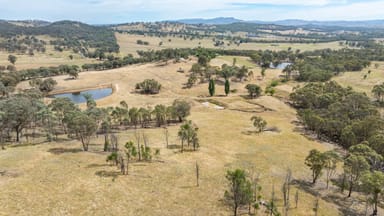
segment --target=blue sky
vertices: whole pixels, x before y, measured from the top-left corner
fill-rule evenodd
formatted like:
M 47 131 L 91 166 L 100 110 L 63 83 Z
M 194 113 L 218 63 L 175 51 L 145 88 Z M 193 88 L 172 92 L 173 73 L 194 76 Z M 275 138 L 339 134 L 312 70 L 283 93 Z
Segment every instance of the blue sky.
M 357 20 L 384 19 L 384 0 L 381 1 L 375 0 L 263 0 L 0 0 L 0 19 L 16 20 L 27 19 L 39 19 L 51 21 L 64 20 L 76 20 L 92 24 L 99 24 L 120 23 L 136 21 L 151 21 L 170 20 L 190 18 L 234 17 L 245 20 L 258 20 L 271 21 L 285 19 L 330 20 Z

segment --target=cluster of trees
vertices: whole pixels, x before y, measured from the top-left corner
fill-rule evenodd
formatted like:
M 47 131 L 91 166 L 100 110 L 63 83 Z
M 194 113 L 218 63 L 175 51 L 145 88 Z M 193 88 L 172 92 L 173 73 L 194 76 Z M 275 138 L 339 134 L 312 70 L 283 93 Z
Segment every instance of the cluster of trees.
M 158 94 L 160 92 L 161 88 L 161 84 L 157 81 L 153 79 L 147 79 L 140 83 L 137 83 L 136 86 L 136 90 L 140 91 L 143 94 Z
M 123 125 L 124 128 L 139 127 L 145 128 L 152 127 L 159 127 L 173 123 L 178 123 L 183 121 L 190 113 L 190 104 L 183 100 L 175 100 L 172 105 L 168 106 L 162 105 L 157 105 L 153 108 L 137 108 L 133 107 L 129 109 L 127 104 L 123 101 L 116 107 L 100 108 L 96 107 L 96 103 L 90 95 L 84 95 L 87 101 L 87 110 L 81 111 L 69 98 L 56 98 L 47 107 L 42 101 L 42 93 L 37 89 L 32 89 L 25 92 L 0 99 L 0 128 L 1 126 L 0 142 L 3 143 L 8 140 L 12 140 L 13 135 L 16 134 L 15 139 L 18 143 L 23 135 L 28 141 L 38 133 L 46 135 L 48 140 L 56 139 L 59 134 L 67 134 L 71 137 L 77 138 L 83 143 L 84 151 L 88 150 L 88 145 L 91 137 L 97 132 L 107 134 L 113 129 L 120 129 Z M 39 86 L 43 84 L 39 82 Z
M 61 65 L 57 67 L 41 67 L 37 69 L 28 69 L 17 71 L 10 73 L 5 73 L 7 72 L 0 73 L 0 82 L 2 82 L 5 86 L 14 87 L 20 82 L 22 81 L 34 79 L 38 78 L 42 78 L 54 76 L 67 74 L 74 78 L 78 78 L 78 73 L 81 69 L 76 65 Z
M 7 38 L 14 38 L 20 35 L 26 35 L 30 36 L 28 41 L 23 44 L 28 44 L 32 37 L 38 35 L 48 35 L 55 38 L 60 38 L 49 42 L 58 50 L 72 49 L 76 53 L 81 53 L 86 56 L 88 55 L 88 48 L 94 48 L 99 49 L 105 52 L 119 52 L 119 48 L 113 30 L 102 26 L 93 26 L 78 22 L 68 21 L 60 21 L 45 25 L 41 25 L 30 27 L 20 25 L 16 25 L 6 22 L 0 22 L 0 36 Z M 43 47 L 37 46 L 41 52 Z M 37 44 L 44 45 L 40 40 Z M 32 39 L 32 43 L 36 40 Z
M 364 68 L 370 65 L 370 61 L 372 59 L 366 56 L 362 58 L 362 54 L 366 52 L 362 51 L 356 51 L 348 49 L 339 50 L 339 51 L 325 49 L 320 51 L 314 52 L 307 52 L 303 53 L 304 57 L 302 61 L 295 61 L 293 69 L 299 71 L 299 76 L 296 78 L 300 81 L 325 81 L 329 80 L 332 76 L 347 71 L 360 71 Z
M 228 184 L 228 190 L 225 191 L 224 196 L 224 202 L 231 207 L 234 215 L 243 215 L 246 211 L 250 215 L 258 215 L 258 210 L 263 210 L 267 215 L 276 216 L 283 215 L 278 210 L 276 193 L 274 184 L 272 187 L 271 195 L 269 200 L 263 200 L 262 189 L 259 182 L 260 181 L 259 177 L 251 173 L 251 178 L 245 170 L 239 169 L 227 170 L 226 177 Z M 292 207 L 291 198 L 292 172 L 288 169 L 281 189 L 282 195 L 284 215 L 287 215 Z M 298 208 L 299 198 L 298 190 L 295 191 L 294 198 L 295 208 Z M 318 204 L 313 210 L 316 216 L 319 207 Z M 314 203 L 318 202 L 318 200 Z
M 262 92 L 262 91 L 261 87 L 256 84 L 247 84 L 245 87 L 247 90 L 249 94 L 249 95 L 252 99 L 260 96 Z
M 380 104 L 383 104 L 384 100 L 384 83 L 375 85 L 374 86 L 372 89 L 372 92 L 374 96 Z
M 141 40 L 137 40 L 136 43 L 140 45 L 149 45 L 149 42 Z
M 36 79 L 32 80 L 29 82 L 30 86 L 38 89 L 44 94 L 46 94 L 51 91 L 52 91 L 57 84 L 57 83 L 54 79 L 50 78 L 48 78 L 44 80 L 40 79 Z
M 378 111 L 371 101 L 369 97 L 363 93 L 354 92 L 351 88 L 344 88 L 332 80 L 331 82 L 322 83 L 312 83 L 308 84 L 302 88 L 297 89 L 290 96 L 292 103 L 298 109 L 298 115 L 307 128 L 315 132 L 318 137 L 327 139 L 338 143 L 346 149 L 361 142 L 368 141 L 373 149 L 380 153 L 384 153 L 382 144 L 384 140 L 380 141 L 381 133 L 383 129 L 383 121 Z
M 330 181 L 337 173 L 337 167 L 338 163 L 343 162 L 343 172 L 339 175 L 338 179 L 334 179 L 334 181 L 340 188 L 342 193 L 346 188 L 348 191 L 348 197 L 350 197 L 353 191 L 357 191 L 365 193 L 367 196 L 367 204 L 373 204 L 373 211 L 372 215 L 378 215 L 378 205 L 383 195 L 384 187 L 383 156 L 379 154 L 369 146 L 367 142 L 363 142 L 363 143 L 352 146 L 348 149 L 348 154 L 344 157 L 339 156 L 334 150 L 323 152 L 313 149 L 305 159 L 305 164 L 312 170 L 312 182 L 314 185 L 325 172 L 327 189 Z
M 107 59 L 103 63 L 85 64 L 82 67 L 82 69 L 87 71 L 90 70 L 104 70 L 118 68 L 129 65 L 136 64 L 152 62 L 159 61 L 166 61 L 172 59 L 178 59 L 183 58 L 187 59 L 191 55 L 193 55 L 195 51 L 192 49 L 165 49 L 161 50 L 153 51 L 155 50 L 145 51 L 137 51 L 139 57 L 133 57 L 132 55 L 128 55 L 122 58 L 118 57 L 115 57 L 111 55 L 106 56 Z
M 344 148 L 348 150 L 348 154 L 344 158 L 332 151 L 322 153 L 316 150 L 312 150 L 306 159 L 305 163 L 312 171 L 312 183 L 315 183 L 325 170 L 327 186 L 331 178 L 335 175 L 336 171 L 337 163 L 343 161 L 343 170 L 336 182 L 343 192 L 346 188 L 350 197 L 353 191 L 362 191 L 368 194 L 374 206 L 374 211 L 373 215 L 377 215 L 377 205 L 379 201 L 379 197 L 384 189 L 384 159 L 384 151 L 383 120 L 378 111 L 367 95 L 353 91 L 351 88 L 343 88 L 334 81 L 323 83 L 312 83 L 308 84 L 302 88 L 296 90 L 290 96 L 293 105 L 298 108 L 298 115 L 307 128 L 315 132 L 319 138 L 323 138 L 336 142 Z
M 28 36 L 21 38 L 19 37 L 21 36 L 16 36 L 0 42 L 0 50 L 12 53 L 18 52 L 17 53 L 33 55 L 35 51 L 44 53 L 46 50 L 46 42 L 42 40 L 37 39 L 35 36 Z
M 119 168 L 122 175 L 129 175 L 129 164 L 133 162 L 150 162 L 154 156 L 160 155 L 160 149 L 155 149 L 155 153 L 149 145 L 149 140 L 146 134 L 135 131 L 135 135 L 137 144 L 131 141 L 126 142 L 123 149 L 119 149 L 118 140 L 113 134 L 111 137 L 111 143 L 113 147 L 104 149 L 112 152 L 107 157 L 106 161 L 111 163 L 111 165 L 115 165 Z M 142 140 L 143 144 L 139 144 Z
M 214 67 L 209 65 L 209 61 L 217 55 L 213 52 L 208 51 L 206 52 L 198 54 L 198 63 L 193 64 L 189 76 L 186 86 L 190 89 L 197 81 L 199 79 L 201 83 L 209 82 L 208 88 L 210 96 L 215 96 L 215 81 L 222 79 L 224 80 L 224 92 L 226 96 L 230 93 L 231 89 L 230 88 L 230 80 L 235 77 L 237 81 L 242 82 L 244 78 L 245 78 L 251 75 L 251 73 L 246 66 L 238 67 L 236 64 L 236 57 L 233 61 L 232 65 L 223 64 L 221 68 Z

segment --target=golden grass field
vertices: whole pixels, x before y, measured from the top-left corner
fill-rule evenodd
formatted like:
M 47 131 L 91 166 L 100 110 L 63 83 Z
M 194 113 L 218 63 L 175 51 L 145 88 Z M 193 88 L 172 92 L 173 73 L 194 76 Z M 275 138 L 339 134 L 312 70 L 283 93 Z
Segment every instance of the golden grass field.
M 372 95 L 371 91 L 374 85 L 380 84 L 384 82 L 384 66 L 383 62 L 376 62 L 372 62 L 370 67 L 364 69 L 363 71 L 359 72 L 347 72 L 343 73 L 338 76 L 334 77 L 333 80 L 334 80 L 342 85 L 346 86 L 350 86 L 354 88 L 355 90 L 367 93 L 367 95 L 372 96 Z M 375 66 L 376 63 L 378 63 L 380 67 L 376 68 Z M 372 73 L 368 74 L 368 72 L 370 69 Z M 364 79 L 364 75 L 367 75 L 366 79 Z
M 58 66 L 64 64 L 72 65 L 76 65 L 80 66 L 86 63 L 93 63 L 98 62 L 94 59 L 86 58 L 74 52 L 66 50 L 62 52 L 55 51 L 53 45 L 48 44 L 50 40 L 55 39 L 45 35 L 35 36 L 39 39 L 47 42 L 46 49 L 46 53 L 40 53 L 35 51 L 33 56 L 27 55 L 29 54 L 9 53 L 4 51 L 0 51 L 0 65 L 5 66 L 12 64 L 8 60 L 8 55 L 12 54 L 16 56 L 17 60 L 14 66 L 19 70 L 26 69 L 43 67 Z M 70 60 L 69 55 L 73 56 L 73 60 Z
M 315 148 L 323 151 L 335 148 L 331 144 L 317 141 L 304 133 L 302 127 L 296 124 L 297 119 L 295 110 L 276 97 L 266 96 L 251 100 L 244 97 L 247 93 L 243 87 L 248 83 L 257 83 L 264 88 L 270 81 L 279 77 L 281 70 L 267 70 L 265 80 L 254 79 L 244 83 L 232 82 L 231 88 L 239 90 L 234 94 L 224 97 L 224 88 L 221 84 L 216 86 L 217 97 L 208 97 L 207 83 L 197 85 L 190 89 L 183 89 L 183 85 L 187 80 L 187 73 L 175 72 L 180 68 L 189 69 L 196 60 L 186 62 L 159 66 L 155 63 L 130 66 L 113 70 L 81 73 L 78 80 L 67 80 L 67 76 L 54 77 L 58 82 L 57 89 L 85 88 L 110 83 L 115 85 L 116 91 L 110 96 L 97 101 L 98 106 L 117 106 L 121 100 L 125 100 L 130 107 L 151 106 L 158 104 L 170 104 L 175 98 L 183 98 L 191 102 L 192 108 L 190 119 L 198 125 L 201 147 L 199 151 L 181 153 L 176 149 L 166 149 L 163 129 L 147 129 L 142 131 L 149 136 L 150 147 L 161 149 L 161 155 L 150 163 L 136 163 L 130 166 L 130 175 L 121 176 L 116 166 L 109 166 L 105 161 L 107 154 L 102 152 L 103 136 L 92 138 L 89 152 L 82 152 L 80 142 L 66 139 L 58 143 L 43 143 L 18 147 L 9 147 L 4 151 L 0 151 L 0 215 L 231 215 L 231 210 L 221 202 L 227 186 L 225 175 L 227 170 L 241 168 L 259 176 L 262 187 L 263 199 L 268 200 L 274 186 L 280 212 L 282 209 L 282 196 L 281 187 L 287 168 L 292 169 L 294 178 L 306 182 L 310 181 L 310 171 L 304 164 L 304 160 L 310 150 Z M 360 197 L 355 194 L 352 199 L 347 199 L 333 187 L 328 191 L 325 190 L 325 182 L 322 178 L 316 187 L 321 193 L 319 215 L 343 215 L 348 210 L 361 209 L 362 205 L 356 204 Z M 293 207 L 294 193 L 299 190 L 299 207 L 290 209 L 290 215 L 306 216 L 314 215 L 313 208 L 315 197 L 305 185 L 294 185 L 290 196 Z M 147 78 L 154 78 L 162 84 L 163 88 L 159 95 L 145 96 L 134 93 L 135 84 Z M 250 118 L 254 115 L 262 116 L 268 123 L 268 127 L 277 127 L 281 132 L 266 132 L 254 135 Z M 118 133 L 120 146 L 133 139 L 133 129 Z M 256 77 L 261 69 L 243 57 L 237 57 L 237 65 L 245 65 L 253 68 Z M 174 125 L 169 127 L 171 144 L 178 145 L 177 131 L 179 126 Z M 231 64 L 233 57 L 219 57 L 211 62 L 219 66 L 224 63 Z M 211 102 L 207 108 L 200 102 L 206 100 L 223 104 L 227 109 L 217 110 Z M 288 95 L 293 84 L 283 84 L 278 89 L 281 95 Z M 195 162 L 200 165 L 200 187 L 195 186 Z M 28 84 L 24 81 L 17 88 L 27 88 Z M 257 215 L 265 215 L 261 212 Z
M 137 50 L 157 50 L 167 48 L 194 48 L 198 47 L 224 49 L 251 50 L 265 50 L 267 49 L 277 51 L 286 50 L 290 47 L 294 50 L 308 51 L 312 50 L 328 48 L 335 49 L 339 49 L 344 47 L 337 42 L 309 44 L 291 43 L 243 43 L 238 46 L 232 43 L 233 44 L 228 45 L 229 41 L 224 40 L 225 44 L 223 47 L 215 47 L 213 40 L 208 38 L 191 40 L 189 39 L 185 40 L 179 37 L 158 37 L 146 36 L 122 33 L 115 33 L 118 43 L 120 46 L 120 52 L 124 55 L 128 54 L 137 55 Z M 138 39 L 149 42 L 149 45 L 138 45 L 137 42 Z M 159 45 L 160 41 L 164 43 L 160 47 Z

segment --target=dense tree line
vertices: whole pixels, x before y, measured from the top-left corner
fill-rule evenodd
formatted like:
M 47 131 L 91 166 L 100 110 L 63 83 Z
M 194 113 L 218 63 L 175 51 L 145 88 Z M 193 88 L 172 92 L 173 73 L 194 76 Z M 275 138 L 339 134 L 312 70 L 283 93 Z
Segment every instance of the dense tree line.
M 88 150 L 88 146 L 91 137 L 97 133 L 101 133 L 107 135 L 113 130 L 133 128 L 145 128 L 166 126 L 170 124 L 181 123 L 190 113 L 191 107 L 189 103 L 183 100 L 175 100 L 172 105 L 167 106 L 163 105 L 157 105 L 153 108 L 150 107 L 146 108 L 128 107 L 127 103 L 123 100 L 118 107 L 98 108 L 95 102 L 90 95 L 85 95 L 87 108 L 86 110 L 82 111 L 71 101 L 67 98 L 55 98 L 47 107 L 43 102 L 42 98 L 43 94 L 37 89 L 32 89 L 25 92 L 0 99 L 0 126 L 1 128 L 0 141 L 3 145 L 6 140 L 12 140 L 13 136 L 18 143 L 23 136 L 28 140 L 29 137 L 33 137 L 38 133 L 43 134 L 49 141 L 56 138 L 59 134 L 68 134 L 68 136 L 79 139 L 82 143 L 85 151 Z M 195 136 L 191 137 L 190 127 L 186 126 L 186 134 L 181 133 L 181 138 L 187 140 L 188 146 L 191 142 L 195 148 L 198 143 Z M 41 88 L 41 83 L 35 83 L 40 85 Z
M 93 26 L 78 22 L 66 21 L 60 21 L 46 25 L 31 27 L 27 27 L 18 25 L 14 25 L 7 22 L 0 22 L 0 36 L 7 38 L 11 38 L 20 35 L 36 36 L 37 35 L 48 35 L 59 39 L 51 41 L 51 44 L 55 45 L 57 50 L 71 49 L 77 53 L 80 52 L 87 56 L 89 47 L 99 49 L 105 52 L 118 52 L 119 48 L 117 41 L 112 30 L 105 27 L 101 27 Z
M 33 36 L 27 36 L 25 37 L 12 37 L 3 41 L 0 42 L 0 50 L 12 53 L 16 53 L 15 52 L 24 54 L 33 55 L 34 55 L 34 52 L 39 52 L 44 53 L 46 50 L 46 42 L 42 40 L 40 40 Z
M 317 135 L 338 143 L 343 147 L 347 149 L 357 144 L 364 142 L 368 142 L 373 149 L 384 156 L 384 138 L 381 133 L 383 129 L 383 121 L 377 109 L 372 103 L 369 97 L 363 93 L 354 92 L 351 88 L 343 88 L 334 81 L 323 83 L 311 83 L 302 88 L 298 89 L 289 96 L 294 106 L 299 109 L 298 114 L 301 120 L 307 128 L 314 131 Z
M 346 154 L 340 155 L 334 151 L 321 152 L 317 150 L 311 150 L 305 160 L 305 164 L 311 169 L 313 185 L 325 174 L 327 190 L 331 181 L 341 189 L 341 192 L 347 191 L 349 198 L 354 191 L 362 192 L 367 195 L 367 204 L 373 204 L 373 211 L 372 215 L 378 215 L 378 208 L 384 189 L 384 150 L 383 121 L 377 109 L 367 95 L 353 91 L 351 87 L 345 88 L 333 81 L 324 83 L 312 83 L 308 84 L 302 88 L 296 90 L 290 96 L 293 106 L 299 109 L 298 112 L 299 119 L 303 122 L 307 129 L 312 130 L 321 139 L 331 140 L 347 150 Z M 338 164 L 342 162 L 343 166 L 342 173 L 337 173 Z
M 217 74 L 225 79 L 235 75 L 240 80 L 247 76 L 247 68 L 239 68 L 235 65 L 229 66 L 224 64 L 220 71 L 208 65 L 209 60 L 218 55 L 232 55 L 249 56 L 252 60 L 263 68 L 267 68 L 275 66 L 283 62 L 291 62 L 292 64 L 284 69 L 287 80 L 292 74 L 296 74 L 295 78 L 299 81 L 326 81 L 336 74 L 346 71 L 359 71 L 370 65 L 370 61 L 384 61 L 384 48 L 378 44 L 374 49 L 351 49 L 333 50 L 327 49 L 314 51 L 300 52 L 300 50 L 293 51 L 289 49 L 277 52 L 268 50 L 263 51 L 207 49 L 200 48 L 190 49 L 166 49 L 155 51 L 138 51 L 139 57 L 134 57 L 130 55 L 122 58 L 111 55 L 106 55 L 101 51 L 97 51 L 97 58 L 106 59 L 103 63 L 85 64 L 81 67 L 83 71 L 94 70 L 103 70 L 117 68 L 133 64 L 162 61 L 166 64 L 168 60 L 173 59 L 187 58 L 192 55 L 198 57 L 198 64 L 194 65 L 191 70 L 193 72 L 188 81 L 187 85 L 192 86 L 198 79 L 209 80 L 211 76 Z M 25 70 L 10 74 L 8 73 L 0 73 L 0 78 L 4 85 L 15 84 L 20 81 L 24 80 L 78 72 L 79 68 L 76 66 L 67 66 L 63 65 L 58 67 L 54 67 Z M 15 70 L 14 66 L 10 65 L 9 70 Z M 226 76 L 228 72 L 230 76 Z

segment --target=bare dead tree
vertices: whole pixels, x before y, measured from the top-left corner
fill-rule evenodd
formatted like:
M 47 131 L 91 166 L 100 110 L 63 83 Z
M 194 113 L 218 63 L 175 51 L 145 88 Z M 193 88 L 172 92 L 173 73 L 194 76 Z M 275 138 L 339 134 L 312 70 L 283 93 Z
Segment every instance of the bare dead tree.
M 288 214 L 289 209 L 290 205 L 289 201 L 290 193 L 290 187 L 292 175 L 292 171 L 289 169 L 288 168 L 287 172 L 283 185 L 282 189 L 283 193 L 284 210 L 284 214 L 287 216 Z
M 138 155 L 139 159 L 140 162 L 142 160 L 141 155 L 141 151 L 140 144 L 141 138 L 140 133 L 139 131 L 135 129 L 135 133 L 134 134 L 136 139 Z
M 316 197 L 314 206 L 313 211 L 314 209 L 315 216 L 319 215 L 318 214 L 319 206 L 319 197 Z
M 196 186 L 199 187 L 199 176 L 200 172 L 199 174 L 200 170 L 197 160 L 196 162 Z
M 119 165 L 120 163 L 120 169 L 122 174 L 125 175 L 127 174 L 125 166 L 124 157 L 120 156 Z
M 166 141 L 166 148 L 168 148 L 169 144 L 168 140 L 169 142 L 169 132 L 167 127 L 164 127 L 164 133 Z
M 146 133 L 144 132 L 142 132 L 142 136 L 144 144 L 144 146 L 146 149 L 149 145 L 148 137 Z
M 118 137 L 114 134 L 110 134 L 110 138 L 111 150 L 113 152 L 117 152 L 118 150 Z

